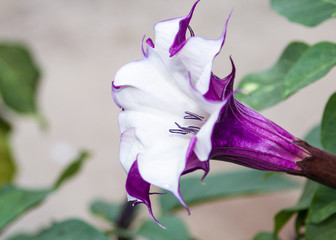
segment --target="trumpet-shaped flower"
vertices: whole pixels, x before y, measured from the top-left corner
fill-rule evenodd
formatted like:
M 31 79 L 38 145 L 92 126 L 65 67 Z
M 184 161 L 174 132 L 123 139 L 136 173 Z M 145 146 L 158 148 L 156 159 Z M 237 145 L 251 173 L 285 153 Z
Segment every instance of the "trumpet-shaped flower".
M 128 174 L 126 182 L 126 189 L 130 200 L 146 204 L 153 219 L 150 201 L 150 184 L 172 192 L 183 205 L 187 207 L 182 198 L 179 189 L 179 182 L 182 175 L 199 169 L 204 170 L 204 178 L 209 170 L 209 159 L 215 159 L 228 161 L 261 170 L 280 171 L 296 174 L 301 174 L 301 169 L 297 166 L 296 162 L 310 156 L 306 150 L 295 143 L 298 139 L 261 115 L 243 105 L 234 98 L 233 85 L 235 74 L 235 67 L 232 60 L 232 72 L 222 79 L 212 74 L 212 64 L 215 57 L 220 51 L 225 41 L 227 21 L 223 32 L 218 39 L 210 40 L 195 36 L 189 25 L 197 1 L 187 16 L 160 22 L 155 25 L 155 42 L 150 39 L 145 40 L 147 46 L 143 50 L 143 59 L 128 63 L 119 70 L 112 85 L 112 91 L 115 102 L 122 110 L 119 114 L 119 124 L 121 133 L 120 154 L 121 163 Z M 186 37 L 189 31 L 191 37 Z

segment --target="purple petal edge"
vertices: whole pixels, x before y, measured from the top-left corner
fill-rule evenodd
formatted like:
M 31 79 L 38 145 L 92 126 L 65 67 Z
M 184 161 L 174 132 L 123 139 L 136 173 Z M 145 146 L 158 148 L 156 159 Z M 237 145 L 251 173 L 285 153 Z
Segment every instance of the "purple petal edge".
M 138 161 L 136 160 L 132 165 L 129 171 L 126 181 L 126 190 L 130 196 L 131 196 L 138 199 L 140 199 L 134 203 L 134 206 L 140 203 L 144 203 L 147 207 L 150 215 L 153 220 L 160 226 L 163 228 L 165 228 L 154 216 L 152 211 L 150 199 L 149 197 L 150 193 L 150 184 L 143 179 L 140 174 L 138 166 Z
M 173 56 L 185 45 L 186 41 L 186 32 L 187 30 L 194 11 L 196 7 L 200 0 L 199 0 L 195 2 L 191 10 L 188 15 L 179 22 L 179 30 L 175 37 L 174 41 L 169 50 L 170 56 L 171 57 Z
M 209 86 L 209 90 L 203 95 L 207 100 L 222 101 L 231 96 L 233 91 L 233 86 L 235 75 L 236 69 L 233 61 L 231 57 L 230 58 L 232 68 L 231 72 L 229 75 L 222 79 L 211 73 L 211 77 Z
M 144 50 L 144 43 L 143 43 L 146 36 L 144 35 L 141 42 L 141 48 L 143 56 L 146 58 L 148 57 L 148 47 L 154 48 L 154 44 L 151 38 L 147 38 L 146 41 L 146 50 Z
M 114 101 L 114 102 L 119 108 L 123 109 L 123 108 L 119 103 L 117 100 L 115 92 L 116 90 L 122 88 L 119 86 L 114 85 L 114 81 L 112 81 L 112 85 L 111 89 L 112 93 L 112 97 Z
M 186 165 L 182 175 L 198 170 L 203 170 L 204 172 L 202 179 L 202 182 L 209 172 L 210 168 L 209 164 L 209 160 L 205 161 L 200 161 L 197 157 L 194 151 L 193 152 L 197 139 L 197 137 L 195 136 L 191 139 L 187 152 L 186 159 Z

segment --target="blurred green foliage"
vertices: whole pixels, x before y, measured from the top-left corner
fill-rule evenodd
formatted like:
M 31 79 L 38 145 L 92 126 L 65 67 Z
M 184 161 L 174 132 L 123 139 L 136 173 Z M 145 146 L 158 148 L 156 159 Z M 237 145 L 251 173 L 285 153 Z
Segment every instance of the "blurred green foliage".
M 49 227 L 41 231 L 36 234 L 30 235 L 32 234 L 20 234 L 12 237 L 7 240 L 109 240 L 109 238 L 103 233 L 91 225 L 90 225 L 82 220 L 78 219 L 69 219 L 64 221 L 54 223 Z
M 270 69 L 260 73 L 249 74 L 243 78 L 238 86 L 238 89 L 245 89 L 249 94 L 247 95 L 242 93 L 238 94 L 238 99 L 257 110 L 261 110 L 272 106 L 286 99 L 299 90 L 320 79 L 328 73 L 336 64 L 336 44 L 328 42 L 321 42 L 314 45 L 310 46 L 302 42 L 294 42 L 288 45 L 275 65 Z
M 0 190 L 0 233 L 12 222 L 16 219 L 24 214 L 28 211 L 42 203 L 48 195 L 57 189 L 59 185 L 56 187 L 50 187 L 42 189 L 25 189 L 20 187 L 9 185 L 4 185 Z M 76 171 L 72 171 L 71 174 L 72 175 L 68 174 L 73 165 L 77 165 L 83 163 L 88 156 L 87 152 L 83 150 L 76 159 L 67 166 L 60 175 L 59 179 L 62 179 L 62 183 L 71 179 L 77 173 L 81 166 L 76 167 Z
M 315 26 L 323 22 L 328 19 L 336 17 L 336 0 L 271 0 L 271 6 L 273 10 L 289 19 L 291 21 L 311 27 Z
M 325 150 L 330 152 L 334 154 L 336 154 L 336 91 L 329 99 L 326 106 L 323 114 L 321 130 L 321 142 Z
M 16 172 L 16 168 L 10 144 L 10 140 L 9 136 L 11 131 L 11 128 L 8 122 L 1 118 L 1 115 L 0 118 L 0 187 L 4 185 L 13 181 Z
M 23 45 L 8 43 L 0 43 L 0 92 L 3 102 L 11 109 L 19 113 L 28 114 L 37 114 L 38 110 L 37 103 L 37 93 L 39 82 L 39 78 L 40 74 L 37 66 L 28 49 Z

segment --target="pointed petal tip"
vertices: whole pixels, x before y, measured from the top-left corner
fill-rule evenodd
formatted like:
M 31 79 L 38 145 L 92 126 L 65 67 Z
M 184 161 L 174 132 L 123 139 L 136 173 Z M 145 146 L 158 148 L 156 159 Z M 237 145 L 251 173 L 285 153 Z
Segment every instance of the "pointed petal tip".
M 112 90 L 113 88 L 116 89 L 120 89 L 122 87 L 120 86 L 115 85 L 115 81 L 112 81 Z
M 150 215 L 153 221 L 158 224 L 161 228 L 166 229 L 168 229 L 163 225 L 155 218 L 153 213 L 152 210 L 151 206 L 146 204 L 145 202 L 145 204 L 147 207 Z
M 229 21 L 231 17 L 233 10 L 231 10 L 227 18 L 225 23 L 224 28 L 221 35 L 218 40 L 219 41 L 221 41 L 221 45 L 220 50 L 223 47 L 226 37 L 227 30 Z
M 164 226 L 155 218 L 153 213 L 152 210 L 150 202 L 146 202 L 139 200 L 137 200 L 133 202 L 132 207 L 134 207 L 139 204 L 145 204 L 152 219 L 152 220 L 162 228 L 164 229 L 168 229 Z
M 172 45 L 170 46 L 169 51 L 170 55 L 168 56 L 172 57 L 178 52 L 180 51 L 182 47 L 186 44 L 187 40 L 185 35 L 188 28 L 190 30 L 192 37 L 194 34 L 189 25 L 191 19 L 193 15 L 195 9 L 200 0 L 199 0 L 195 2 L 187 16 L 181 18 L 181 19 L 179 22 L 179 28 L 177 33 L 176 33 L 174 41 Z
M 188 213 L 189 216 L 191 213 L 189 208 L 183 199 L 180 192 L 180 191 L 179 187 L 178 189 L 175 193 L 174 191 L 173 193 L 180 203 L 181 203 Z
M 123 109 L 123 108 L 119 102 L 118 101 L 116 95 L 116 91 L 122 87 L 120 86 L 116 86 L 114 83 L 114 81 L 112 81 L 111 91 L 113 100 L 114 100 L 114 102 L 119 108 Z
M 210 171 L 205 171 L 201 179 L 201 182 L 204 183 L 204 179 L 205 179 L 209 172 Z
M 188 18 L 190 15 L 190 19 L 191 18 L 194 11 L 197 5 L 200 1 L 201 0 L 197 0 L 192 7 L 188 15 L 187 14 Z

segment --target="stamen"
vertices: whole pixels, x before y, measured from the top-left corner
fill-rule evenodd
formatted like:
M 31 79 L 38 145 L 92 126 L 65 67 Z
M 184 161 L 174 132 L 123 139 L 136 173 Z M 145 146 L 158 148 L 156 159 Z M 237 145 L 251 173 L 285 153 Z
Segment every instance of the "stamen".
M 179 129 L 169 129 L 169 132 L 174 133 L 185 135 L 191 133 L 197 134 L 200 129 L 200 128 L 196 126 L 192 126 L 184 127 L 180 126 L 176 121 L 175 123 Z
M 194 113 L 188 111 L 184 111 L 186 112 L 184 113 L 188 115 L 184 116 L 184 119 L 198 120 L 201 121 L 205 118 L 204 117 Z
M 195 35 L 190 25 L 188 25 L 188 29 L 190 33 L 191 37 L 195 36 Z

